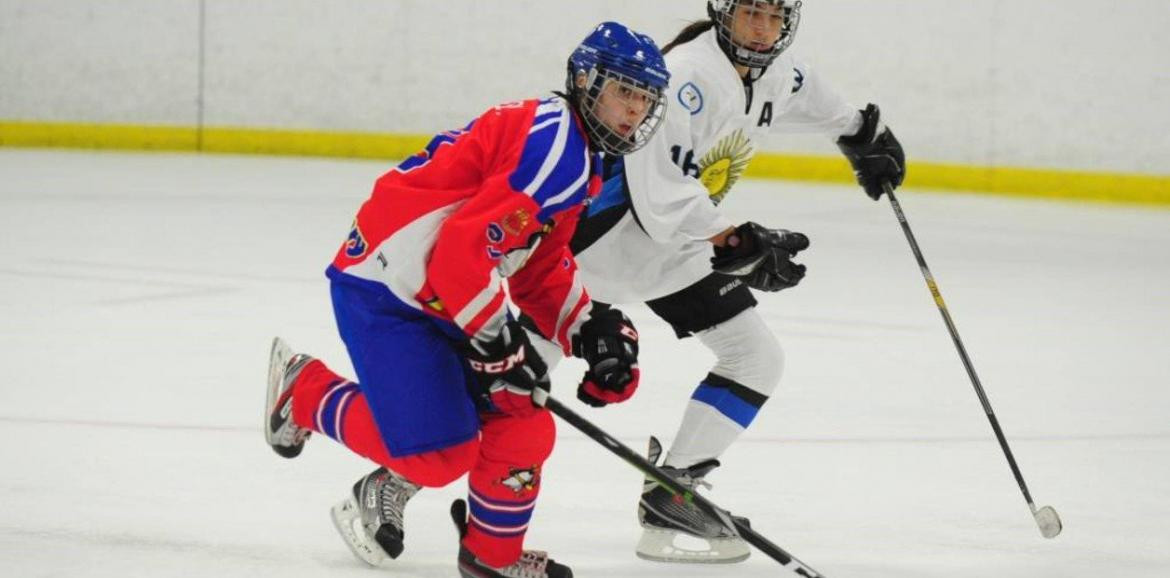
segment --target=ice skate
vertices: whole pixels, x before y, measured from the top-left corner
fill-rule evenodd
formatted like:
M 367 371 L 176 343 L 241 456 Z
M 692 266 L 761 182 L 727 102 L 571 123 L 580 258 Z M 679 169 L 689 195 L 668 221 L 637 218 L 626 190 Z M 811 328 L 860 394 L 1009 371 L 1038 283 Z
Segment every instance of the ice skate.
M 273 340 L 269 362 L 267 388 L 267 399 L 264 428 L 267 442 L 276 453 L 286 458 L 295 458 L 302 452 L 305 440 L 310 436 L 310 430 L 297 426 L 292 419 L 292 385 L 303 368 L 313 358 L 304 354 L 294 354 L 289 346 L 278 337 Z
M 331 514 L 335 527 L 354 555 L 371 566 L 377 566 L 388 558 L 397 558 L 404 550 L 404 509 L 406 504 L 421 487 L 384 468 L 379 468 L 356 482 L 350 495 L 332 508 Z
M 643 534 L 637 546 L 636 553 L 639 558 L 661 562 L 696 563 L 737 563 L 750 557 L 750 548 L 744 540 L 736 535 L 717 519 L 684 501 L 654 480 L 646 479 L 638 510 L 639 519 L 643 528 Z M 663 466 L 663 470 L 681 484 L 692 489 L 702 486 L 711 487 L 703 481 L 705 476 L 720 463 L 716 460 L 708 460 L 683 469 Z M 662 451 L 658 440 L 651 437 L 648 460 L 656 464 Z
M 545 551 L 524 550 L 517 562 L 502 568 L 491 567 L 478 560 L 474 554 L 461 545 L 458 556 L 458 565 L 461 578 L 572 578 L 573 574 L 570 568 L 551 559 Z M 455 500 L 451 507 L 451 516 L 455 523 L 461 539 L 467 532 L 467 506 L 463 500 Z

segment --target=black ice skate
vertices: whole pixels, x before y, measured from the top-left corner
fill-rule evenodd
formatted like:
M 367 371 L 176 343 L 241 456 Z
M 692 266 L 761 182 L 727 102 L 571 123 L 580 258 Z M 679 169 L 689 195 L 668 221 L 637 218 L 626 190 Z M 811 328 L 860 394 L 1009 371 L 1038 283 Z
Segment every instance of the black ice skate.
M 677 496 L 654 480 L 646 479 L 638 510 L 638 516 L 643 528 L 643 534 L 637 546 L 636 553 L 640 558 L 662 562 L 703 563 L 732 563 L 744 561 L 750 556 L 750 549 L 744 541 L 718 520 Z M 720 464 L 713 458 L 685 468 L 660 467 L 683 486 L 692 489 L 702 486 L 710 488 L 703 478 Z M 656 438 L 650 437 L 648 460 L 656 464 L 663 448 Z
M 310 435 L 310 430 L 297 426 L 292 419 L 292 391 L 291 386 L 303 368 L 313 358 L 304 354 L 294 354 L 289 346 L 278 337 L 273 340 L 269 362 L 267 388 L 267 399 L 264 428 L 267 442 L 276 453 L 286 458 L 295 458 L 301 453 L 305 441 Z
M 336 528 L 354 555 L 371 566 L 378 566 L 387 558 L 397 558 L 404 550 L 404 507 L 421 487 L 384 468 L 379 468 L 356 482 L 350 496 L 332 508 L 331 515 Z
M 519 560 L 511 565 L 501 568 L 489 567 L 480 561 L 466 548 L 461 545 L 458 556 L 458 567 L 462 578 L 572 578 L 573 574 L 570 568 L 551 559 L 546 552 L 524 550 Z M 450 512 L 459 534 L 461 540 L 467 532 L 467 506 L 463 500 L 454 500 Z

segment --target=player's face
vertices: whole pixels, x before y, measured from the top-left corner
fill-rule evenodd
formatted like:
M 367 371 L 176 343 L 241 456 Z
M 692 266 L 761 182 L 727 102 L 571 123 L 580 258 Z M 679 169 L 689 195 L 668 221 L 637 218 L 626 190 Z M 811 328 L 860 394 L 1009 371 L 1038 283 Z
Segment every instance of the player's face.
M 780 37 L 784 24 L 784 14 L 783 9 L 780 5 L 748 0 L 739 3 L 735 9 L 732 27 L 732 42 L 740 46 L 758 52 L 770 52 Z
M 633 139 L 635 133 L 653 107 L 656 98 L 646 91 L 612 79 L 607 79 L 597 100 L 594 110 L 595 116 L 611 130 L 623 138 Z

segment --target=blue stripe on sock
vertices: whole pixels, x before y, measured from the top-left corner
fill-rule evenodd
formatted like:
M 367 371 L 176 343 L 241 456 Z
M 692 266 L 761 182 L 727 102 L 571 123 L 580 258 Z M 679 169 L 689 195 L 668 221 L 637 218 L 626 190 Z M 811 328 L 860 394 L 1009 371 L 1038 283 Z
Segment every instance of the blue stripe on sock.
M 759 408 L 737 396 L 730 389 L 712 386 L 704 382 L 697 387 L 692 397 L 695 400 L 711 406 L 721 413 L 737 423 L 742 427 L 747 428 L 757 415 Z
M 356 392 L 359 387 L 355 384 L 351 383 L 337 389 L 330 397 L 326 403 L 325 409 L 322 413 L 321 419 L 322 423 L 320 424 L 322 433 L 335 440 L 340 441 L 339 434 L 335 429 L 337 412 L 340 410 L 340 403 L 347 393 L 352 392 Z
M 488 509 L 477 502 L 473 499 L 469 500 L 470 513 L 484 523 L 503 528 L 521 526 L 529 523 L 533 512 L 532 506 L 518 512 L 505 512 Z
M 485 527 L 481 524 L 477 523 L 474 518 L 469 520 L 469 524 L 481 532 L 497 538 L 512 538 L 525 535 L 528 528 L 526 528 L 519 530 L 503 532 L 499 532 Z

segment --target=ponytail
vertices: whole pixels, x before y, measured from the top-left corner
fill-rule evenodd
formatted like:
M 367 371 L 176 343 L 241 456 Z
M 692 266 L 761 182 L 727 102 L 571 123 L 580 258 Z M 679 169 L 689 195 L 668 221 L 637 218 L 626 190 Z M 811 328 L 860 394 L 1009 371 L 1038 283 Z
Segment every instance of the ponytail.
M 691 23 L 687 26 L 669 43 L 662 48 L 661 52 L 664 54 L 668 53 L 674 48 L 682 44 L 688 43 L 707 31 L 712 29 L 716 23 L 712 20 L 702 20 Z

